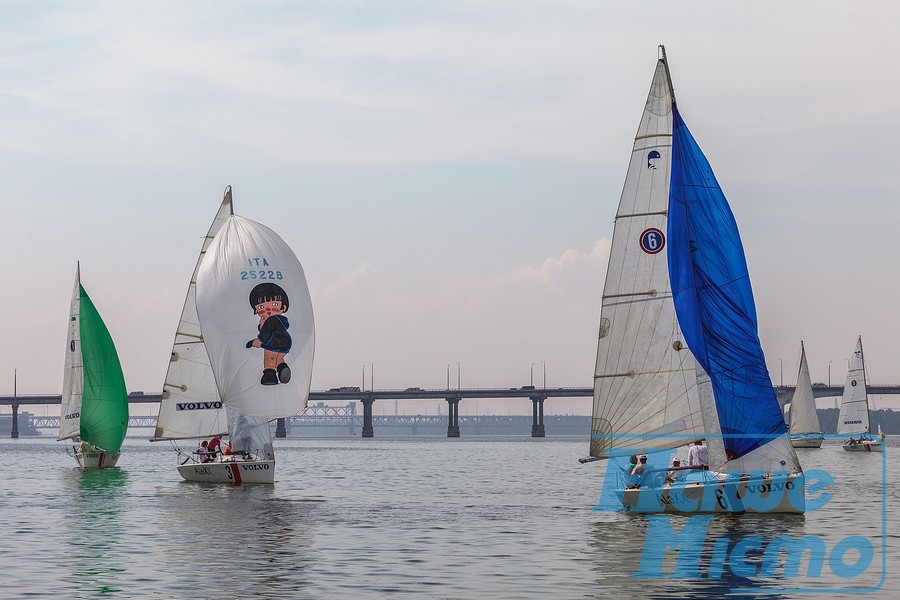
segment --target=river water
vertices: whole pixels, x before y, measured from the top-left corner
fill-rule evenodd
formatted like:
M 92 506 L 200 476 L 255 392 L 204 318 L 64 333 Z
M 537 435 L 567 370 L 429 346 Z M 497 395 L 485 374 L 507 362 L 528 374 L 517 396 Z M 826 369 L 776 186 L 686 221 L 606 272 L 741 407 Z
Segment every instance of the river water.
M 805 470 L 824 469 L 836 480 L 825 490 L 834 496 L 824 507 L 803 515 L 725 515 L 710 520 L 696 542 L 685 541 L 679 551 L 665 551 L 664 525 L 678 533 L 698 524 L 685 517 L 654 517 L 592 510 L 600 495 L 606 463 L 578 464 L 577 459 L 586 454 L 587 438 L 512 438 L 292 439 L 276 441 L 276 485 L 231 487 L 182 482 L 175 469 L 175 454 L 169 445 L 128 437 L 118 469 L 80 472 L 55 440 L 2 440 L 0 450 L 6 461 L 0 493 L 0 597 L 123 598 L 547 598 L 716 598 L 737 589 L 759 597 L 811 597 L 803 589 L 831 597 L 858 598 L 856 593 L 882 586 L 867 597 L 896 597 L 887 591 L 900 589 L 900 544 L 897 537 L 900 491 L 892 475 L 884 486 L 882 456 L 846 453 L 832 441 L 819 450 L 798 450 Z M 808 555 L 795 577 L 780 566 L 772 576 L 754 576 L 753 569 L 761 566 L 767 545 L 782 538 L 820 537 L 831 559 L 847 538 L 868 540 L 874 551 L 870 566 L 854 577 L 838 576 L 827 557 L 819 577 L 807 572 Z M 704 548 L 697 577 L 671 578 L 685 546 Z M 661 550 L 666 558 L 655 578 L 638 576 L 642 558 Z M 734 552 L 723 562 L 713 558 L 717 538 L 728 548 L 744 542 L 743 567 L 735 564 Z M 846 564 L 856 564 L 861 553 L 853 549 L 842 555 Z M 889 439 L 888 474 L 898 441 Z

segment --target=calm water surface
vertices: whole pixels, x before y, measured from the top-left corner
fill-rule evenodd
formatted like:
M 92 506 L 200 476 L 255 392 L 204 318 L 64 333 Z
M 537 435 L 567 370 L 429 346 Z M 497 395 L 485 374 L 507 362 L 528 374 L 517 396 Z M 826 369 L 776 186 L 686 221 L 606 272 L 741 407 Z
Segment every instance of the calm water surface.
M 7 465 L 0 495 L 0 597 L 89 598 L 104 596 L 146 598 L 504 598 L 716 598 L 738 588 L 765 597 L 811 597 L 777 590 L 818 589 L 825 597 L 861 597 L 829 589 L 877 587 L 886 561 L 884 588 L 865 597 L 893 597 L 900 584 L 900 544 L 896 538 L 900 492 L 890 471 L 895 448 L 888 448 L 887 553 L 881 551 L 882 457 L 843 452 L 837 444 L 799 452 L 805 469 L 826 468 L 837 480 L 828 490 L 835 496 L 825 507 L 802 516 L 754 515 L 716 517 L 708 526 L 702 572 L 707 573 L 715 538 L 769 542 L 779 537 L 823 536 L 829 550 L 846 537 L 861 534 L 876 545 L 873 565 L 851 581 L 839 578 L 825 565 L 820 577 L 783 578 L 739 577 L 726 564 L 720 578 L 671 579 L 676 554 L 669 552 L 661 579 L 636 578 L 651 521 L 645 516 L 591 511 L 600 494 L 605 463 L 577 464 L 586 451 L 588 439 L 446 438 L 277 440 L 278 467 L 276 485 L 231 487 L 181 482 L 171 447 L 129 437 L 118 469 L 80 473 L 60 443 L 50 440 L 3 440 L 0 447 Z M 763 553 L 750 551 L 746 562 L 761 565 Z M 688 519 L 675 516 L 671 522 L 677 531 Z

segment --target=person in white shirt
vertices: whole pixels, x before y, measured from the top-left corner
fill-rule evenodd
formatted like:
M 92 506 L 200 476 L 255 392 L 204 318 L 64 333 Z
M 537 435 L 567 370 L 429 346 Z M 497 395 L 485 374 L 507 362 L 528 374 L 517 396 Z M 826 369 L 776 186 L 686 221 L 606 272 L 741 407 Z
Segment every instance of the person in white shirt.
M 695 441 L 695 445 L 690 448 L 688 464 L 690 466 L 698 466 L 708 470 L 708 448 L 699 441 Z
M 672 468 L 667 471 L 666 482 L 670 484 L 674 482 L 676 478 L 683 474 L 683 471 L 678 468 L 681 466 L 679 458 L 675 457 L 673 460 Z

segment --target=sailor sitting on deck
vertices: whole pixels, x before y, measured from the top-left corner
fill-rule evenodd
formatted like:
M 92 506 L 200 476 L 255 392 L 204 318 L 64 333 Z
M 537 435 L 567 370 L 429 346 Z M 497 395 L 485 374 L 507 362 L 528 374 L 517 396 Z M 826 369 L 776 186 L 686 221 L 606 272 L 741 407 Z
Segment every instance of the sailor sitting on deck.
M 631 483 L 628 484 L 627 488 L 639 488 L 642 483 L 644 482 L 647 459 L 647 455 L 641 455 L 638 457 L 639 463 L 635 465 L 631 472 Z
M 199 462 L 204 463 L 211 462 L 213 459 L 213 455 L 211 455 L 208 449 L 208 442 L 205 440 L 201 442 L 201 443 L 199 448 L 192 453 L 199 455 L 198 456 Z
M 679 458 L 675 457 L 673 460 L 672 468 L 667 471 L 666 482 L 670 484 L 674 482 L 678 477 L 684 474 L 684 472 L 678 468 L 681 466 Z

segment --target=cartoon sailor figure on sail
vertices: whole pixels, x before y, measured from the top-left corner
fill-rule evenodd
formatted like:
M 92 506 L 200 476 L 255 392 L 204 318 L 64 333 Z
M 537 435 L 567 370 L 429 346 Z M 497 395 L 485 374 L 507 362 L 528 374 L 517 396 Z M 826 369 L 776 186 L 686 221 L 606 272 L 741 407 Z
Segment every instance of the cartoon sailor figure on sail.
M 292 345 L 292 339 L 289 331 L 289 321 L 284 315 L 289 307 L 289 300 L 285 290 L 275 283 L 267 282 L 255 286 L 250 293 L 249 302 L 254 311 L 259 317 L 258 336 L 245 344 L 247 348 L 264 348 L 264 368 L 260 383 L 264 385 L 277 385 L 279 382 L 285 384 L 289 382 L 291 377 L 291 370 L 284 360 Z

